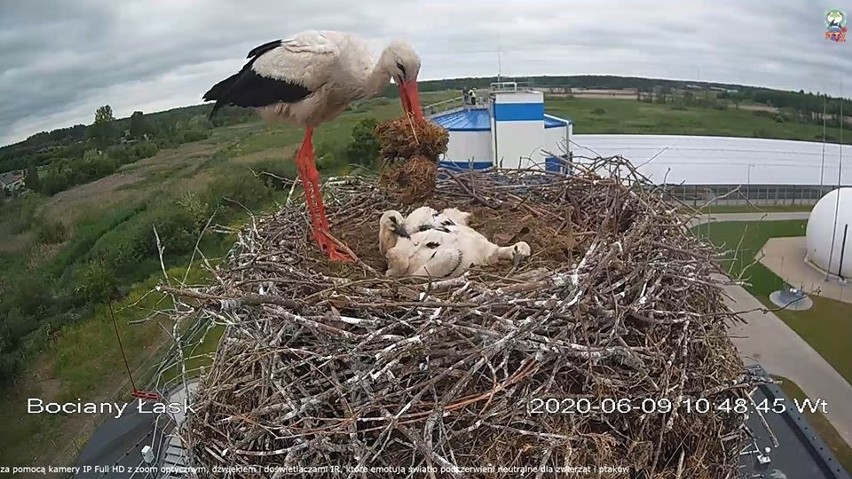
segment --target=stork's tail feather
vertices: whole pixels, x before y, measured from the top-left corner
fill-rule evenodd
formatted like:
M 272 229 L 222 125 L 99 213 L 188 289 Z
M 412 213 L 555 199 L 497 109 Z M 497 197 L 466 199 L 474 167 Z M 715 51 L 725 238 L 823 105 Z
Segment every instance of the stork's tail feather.
M 209 89 L 203 96 L 203 101 L 217 101 L 210 113 L 209 118 L 212 118 L 216 111 L 227 104 L 227 93 L 236 82 L 242 72 L 239 72 L 219 82 Z

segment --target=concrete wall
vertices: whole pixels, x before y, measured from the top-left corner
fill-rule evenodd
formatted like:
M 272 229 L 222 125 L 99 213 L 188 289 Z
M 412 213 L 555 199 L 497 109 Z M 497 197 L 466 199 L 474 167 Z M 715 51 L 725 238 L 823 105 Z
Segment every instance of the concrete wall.
M 565 149 L 566 147 L 568 131 L 567 127 L 556 127 L 552 128 L 546 128 L 544 131 L 544 149 L 557 156 L 567 153 Z M 542 151 L 539 155 L 542 157 L 548 156 Z
M 493 156 L 492 149 L 492 139 L 490 131 L 451 131 L 449 137 L 448 150 L 442 161 L 461 162 L 490 162 Z

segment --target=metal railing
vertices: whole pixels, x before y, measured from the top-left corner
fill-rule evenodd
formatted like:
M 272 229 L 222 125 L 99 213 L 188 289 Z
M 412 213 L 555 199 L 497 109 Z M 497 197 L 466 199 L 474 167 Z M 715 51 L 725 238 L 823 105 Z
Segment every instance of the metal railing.
M 423 107 L 423 113 L 427 116 L 455 111 L 460 111 L 464 109 L 488 109 L 490 101 L 494 94 L 499 93 L 528 92 L 535 91 L 531 82 L 505 81 L 492 82 L 488 88 L 479 88 L 471 89 L 475 92 L 476 104 L 470 104 L 465 102 L 466 95 L 463 95 L 427 105 Z
M 534 91 L 532 82 L 504 81 L 490 83 L 490 93 L 514 92 L 523 91 Z

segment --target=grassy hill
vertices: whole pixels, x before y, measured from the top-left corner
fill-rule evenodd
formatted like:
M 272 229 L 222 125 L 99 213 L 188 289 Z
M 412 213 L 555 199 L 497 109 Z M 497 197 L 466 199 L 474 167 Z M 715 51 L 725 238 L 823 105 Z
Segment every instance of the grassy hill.
M 133 368 L 154 362 L 171 325 L 155 315 L 145 322 L 132 325 L 168 305 L 148 292 L 163 276 L 162 267 L 171 275 L 184 275 L 206 222 L 237 226 L 246 220 L 245 207 L 255 211 L 271 211 L 288 195 L 287 185 L 257 173 L 266 170 L 284 178 L 296 177 L 291 160 L 302 134 L 292 126 L 267 127 L 246 111 L 232 109 L 219 124 L 201 121 L 210 106 L 193 106 L 145 116 L 157 148 L 138 156 L 115 135 L 103 153 L 93 153 L 87 128 L 71 127 L 66 133 L 48 133 L 0 150 L 0 161 L 40 165 L 45 172 L 75 179 L 57 192 L 35 192 L 0 203 L 0 370 L 5 380 L 0 398 L 0 421 L 6 429 L 0 437 L 0 464 L 70 464 L 95 424 L 89 419 L 71 416 L 37 416 L 25 414 L 26 398 L 102 400 L 127 391 L 106 308 L 108 298 L 116 300 L 120 326 Z M 575 133 L 654 133 L 753 136 L 814 140 L 821 127 L 754 111 L 683 102 L 663 103 L 547 96 L 547 112 L 575 119 Z M 352 129 L 366 119 L 386 120 L 400 113 L 399 102 L 389 96 L 356 104 L 337 120 L 318 129 L 315 138 L 319 168 L 324 175 L 350 171 L 353 160 L 370 166 L 370 158 L 352 158 Z M 213 263 L 226 252 L 234 237 L 207 231 L 199 246 Z M 428 91 L 448 84 L 439 82 L 423 86 L 423 105 L 457 96 L 457 91 Z M 196 253 L 190 276 L 195 281 L 205 281 Z M 159 261 L 154 226 L 166 246 L 163 265 Z M 115 132 L 131 129 L 129 118 L 113 123 Z M 84 168 L 88 176 L 77 175 Z

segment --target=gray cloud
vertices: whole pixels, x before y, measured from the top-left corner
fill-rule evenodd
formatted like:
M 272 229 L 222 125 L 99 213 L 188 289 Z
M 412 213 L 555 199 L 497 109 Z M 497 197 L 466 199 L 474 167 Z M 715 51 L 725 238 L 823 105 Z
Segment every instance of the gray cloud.
M 0 3 L 0 143 L 15 142 L 39 131 L 91 121 L 97 106 L 109 103 L 120 117 L 137 110 L 150 111 L 198 103 L 205 89 L 241 66 L 246 53 L 254 46 L 308 28 L 347 30 L 363 35 L 377 51 L 394 36 L 413 42 L 423 58 L 422 79 L 495 74 L 500 53 L 503 75 L 569 74 L 614 74 L 726 82 L 840 94 L 840 77 L 852 75 L 852 43 L 838 44 L 824 40 L 823 12 L 834 5 L 828 1 L 792 0 L 766 7 L 741 0 L 696 1 L 574 0 L 484 1 L 377 0 L 362 3 L 339 0 L 308 2 L 209 0 L 37 0 Z

